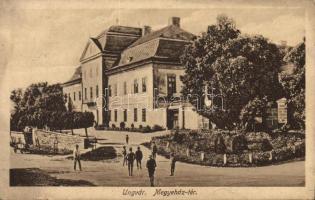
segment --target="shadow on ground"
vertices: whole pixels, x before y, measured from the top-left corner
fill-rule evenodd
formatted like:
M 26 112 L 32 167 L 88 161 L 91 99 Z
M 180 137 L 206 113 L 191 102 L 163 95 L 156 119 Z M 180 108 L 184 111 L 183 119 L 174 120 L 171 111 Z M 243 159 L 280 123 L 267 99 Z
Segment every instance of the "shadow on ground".
M 25 168 L 21 169 L 10 169 L 10 186 L 96 186 L 90 182 L 83 180 L 78 180 L 58 179 L 56 178 L 51 176 L 46 172 L 37 168 Z
M 89 151 L 81 155 L 81 160 L 88 161 L 97 161 L 108 160 L 113 159 L 117 157 L 117 154 L 115 148 L 111 146 L 106 146 L 102 147 L 99 147 L 91 151 Z M 73 156 L 68 156 L 67 159 L 73 159 Z

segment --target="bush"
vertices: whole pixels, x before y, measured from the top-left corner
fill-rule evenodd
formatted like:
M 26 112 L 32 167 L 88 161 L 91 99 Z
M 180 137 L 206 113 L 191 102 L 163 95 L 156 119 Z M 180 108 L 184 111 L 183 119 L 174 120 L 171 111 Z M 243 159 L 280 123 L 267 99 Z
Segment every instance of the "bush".
M 144 127 L 141 125 L 139 125 L 139 129 L 142 129 Z
M 116 125 L 114 124 L 112 124 L 112 128 L 115 129 L 116 127 Z
M 133 128 L 135 127 L 133 123 L 131 125 L 131 129 L 135 129 Z
M 123 129 L 125 128 L 125 122 L 121 122 L 120 124 L 120 128 Z
M 155 124 L 152 129 L 154 131 L 160 131 L 165 129 L 162 127 L 162 126 Z

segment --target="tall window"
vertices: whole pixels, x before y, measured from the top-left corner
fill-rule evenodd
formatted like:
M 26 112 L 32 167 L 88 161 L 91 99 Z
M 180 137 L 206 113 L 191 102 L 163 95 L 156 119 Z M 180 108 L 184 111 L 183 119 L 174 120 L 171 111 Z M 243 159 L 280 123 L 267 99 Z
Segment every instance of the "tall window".
M 90 87 L 90 99 L 93 99 L 93 89 L 94 88 Z
M 108 96 L 111 97 L 111 85 L 109 85 L 108 88 Z
M 124 82 L 123 85 L 123 94 L 126 95 L 127 93 L 127 82 Z
M 78 92 L 79 96 L 79 100 L 81 101 L 81 91 Z
M 96 98 L 98 98 L 99 94 L 99 89 L 97 84 L 96 86 Z
M 136 78 L 134 81 L 134 93 L 138 93 L 138 82 Z
M 108 110 L 108 121 L 111 121 L 111 110 Z
M 114 89 L 113 87 L 114 92 L 113 96 L 117 96 L 117 84 L 115 84 L 113 85 Z
M 87 100 L 87 88 L 84 88 L 84 94 L 85 98 L 84 96 L 85 100 Z
M 146 82 L 146 77 L 143 77 L 142 80 L 142 92 L 146 92 L 147 87 L 146 84 L 147 80 Z
M 92 78 L 92 74 L 93 72 L 92 68 L 90 68 L 90 78 Z
M 77 93 L 73 92 L 73 98 L 75 102 L 76 100 L 76 94 Z
M 134 108 L 134 122 L 137 122 L 137 108 Z
M 142 122 L 146 122 L 146 109 L 144 109 L 146 108 L 142 109 Z
M 114 113 L 114 121 L 117 122 L 117 118 L 118 118 L 117 114 L 117 110 L 115 108 Z
M 124 122 L 127 122 L 127 109 L 125 109 L 124 112 Z
M 176 76 L 174 75 L 168 75 L 167 78 L 167 90 L 168 96 L 172 96 L 175 92 L 176 94 Z

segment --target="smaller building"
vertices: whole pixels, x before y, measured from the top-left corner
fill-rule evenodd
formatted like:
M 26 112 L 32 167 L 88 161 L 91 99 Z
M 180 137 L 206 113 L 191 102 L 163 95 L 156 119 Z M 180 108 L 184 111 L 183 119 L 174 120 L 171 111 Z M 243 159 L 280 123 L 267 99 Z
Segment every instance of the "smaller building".
M 64 93 L 67 97 L 66 106 L 68 110 L 78 111 L 82 111 L 82 79 L 81 66 L 77 67 L 74 73 L 70 79 L 66 82 L 62 84 L 63 90 L 63 95 Z

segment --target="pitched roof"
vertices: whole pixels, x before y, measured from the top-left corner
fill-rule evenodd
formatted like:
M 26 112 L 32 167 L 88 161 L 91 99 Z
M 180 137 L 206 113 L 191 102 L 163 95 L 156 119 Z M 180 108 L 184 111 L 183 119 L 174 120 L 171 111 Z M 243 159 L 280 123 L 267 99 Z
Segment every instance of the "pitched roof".
M 146 42 L 160 37 L 163 38 L 175 39 L 184 40 L 191 40 L 195 37 L 193 34 L 186 31 L 175 25 L 170 25 L 161 29 L 150 33 L 142 37 L 135 42 L 127 48 L 130 48 Z
M 169 59 L 178 61 L 181 54 L 184 49 L 185 45 L 187 45 L 195 36 L 192 34 L 178 27 L 178 26 L 171 25 L 151 33 L 142 37 L 135 42 L 122 52 L 120 61 L 118 67 L 124 65 L 133 63 L 150 58 L 155 57 Z
M 72 76 L 69 80 L 64 83 L 65 84 L 67 84 L 72 82 L 76 82 L 80 80 L 81 80 L 82 76 L 82 73 L 81 66 L 78 66 L 75 70 L 74 74 Z
M 142 32 L 141 28 L 137 28 L 124 26 L 112 26 L 107 29 L 101 32 L 98 36 L 89 38 L 89 41 L 88 41 L 82 54 L 80 59 L 81 61 L 92 56 L 104 51 L 110 52 L 116 54 L 120 54 L 122 50 L 126 48 L 140 37 Z M 92 49 L 88 51 L 89 47 L 90 48 Z M 95 45 L 90 45 L 93 44 Z M 95 46 L 97 47 L 92 47 Z

